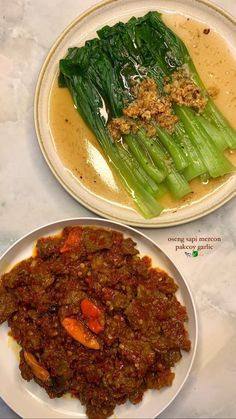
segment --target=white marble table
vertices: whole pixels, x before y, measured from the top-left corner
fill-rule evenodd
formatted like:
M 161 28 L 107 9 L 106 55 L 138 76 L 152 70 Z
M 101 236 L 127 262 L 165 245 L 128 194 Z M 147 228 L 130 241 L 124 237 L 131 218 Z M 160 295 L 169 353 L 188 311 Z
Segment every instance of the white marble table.
M 84 10 L 98 0 L 49 0 L 0 0 L 0 44 L 1 48 L 0 53 L 0 127 L 1 131 L 0 160 L 0 249 L 1 253 L 18 238 L 37 226 L 62 218 L 94 215 L 71 198 L 56 181 L 45 163 L 38 146 L 34 129 L 33 116 L 33 106 L 34 90 L 40 68 L 50 46 L 66 25 Z M 236 201 L 233 200 L 214 213 L 202 219 L 180 227 L 158 230 L 146 230 L 145 233 L 158 242 L 161 247 L 171 256 L 187 277 L 195 297 L 199 318 L 199 344 L 196 359 L 189 380 L 175 401 L 160 417 L 165 418 L 236 418 L 236 279 L 234 274 L 236 270 Z M 176 236 L 187 237 L 196 235 L 221 238 L 213 250 L 204 252 L 204 257 L 188 258 L 183 251 L 175 251 L 175 245 L 167 239 Z M 236 0 L 213 0 L 218 4 L 236 16 Z M 0 399 L 0 418 L 13 418 L 17 417 Z

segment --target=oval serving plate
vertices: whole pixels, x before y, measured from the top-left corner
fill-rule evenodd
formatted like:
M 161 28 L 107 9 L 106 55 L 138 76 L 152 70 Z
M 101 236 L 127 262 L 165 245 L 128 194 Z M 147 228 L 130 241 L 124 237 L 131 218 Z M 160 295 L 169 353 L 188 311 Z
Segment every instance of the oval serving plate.
M 35 123 L 37 135 L 42 152 L 50 168 L 57 179 L 67 191 L 78 201 L 92 211 L 104 217 L 131 225 L 143 227 L 163 227 L 181 224 L 197 219 L 213 211 L 225 203 L 235 195 L 236 187 L 236 175 L 230 176 L 227 181 L 213 192 L 193 203 L 178 209 L 167 209 L 157 218 L 146 220 L 135 210 L 118 202 L 107 200 L 103 196 L 86 189 L 67 167 L 58 153 L 49 124 L 49 108 L 51 88 L 58 72 L 58 61 L 66 54 L 67 48 L 74 45 L 81 46 L 88 40 L 95 37 L 97 30 L 106 24 L 112 25 L 120 20 L 126 22 L 132 15 L 139 16 L 143 15 L 150 10 L 157 10 L 161 12 L 176 13 L 191 17 L 196 20 L 204 22 L 219 33 L 227 42 L 230 48 L 235 54 L 236 36 L 236 21 L 220 9 L 204 0 L 191 0 L 187 2 L 183 0 L 129 0 L 105 0 L 89 10 L 70 24 L 57 40 L 49 52 L 40 74 L 36 90 L 35 101 Z
M 30 256 L 36 241 L 39 237 L 57 234 L 66 226 L 80 225 L 99 226 L 119 231 L 126 237 L 131 237 L 136 243 L 141 256 L 147 255 L 151 257 L 153 266 L 157 266 L 166 271 L 174 278 L 179 287 L 176 295 L 180 302 L 186 306 L 189 317 L 187 327 L 192 344 L 191 352 L 184 352 L 181 360 L 173 370 L 176 376 L 172 386 L 160 391 L 146 391 L 143 401 L 137 405 L 127 403 L 115 409 L 115 417 L 121 419 L 147 418 L 154 418 L 164 410 L 175 398 L 186 381 L 191 369 L 195 355 L 197 343 L 198 329 L 196 311 L 192 295 L 187 283 L 182 275 L 174 264 L 154 242 L 138 231 L 124 225 L 105 220 L 93 218 L 79 218 L 59 221 L 34 230 L 15 243 L 2 257 L 0 261 L 0 273 L 8 271 L 19 261 Z M 67 397 L 58 399 L 49 399 L 45 391 L 34 382 L 27 382 L 21 378 L 15 348 L 13 352 L 12 339 L 8 338 L 8 326 L 4 323 L 0 328 L 0 368 L 1 372 L 0 389 L 0 395 L 9 406 L 23 418 L 86 418 L 83 407 L 78 400 Z

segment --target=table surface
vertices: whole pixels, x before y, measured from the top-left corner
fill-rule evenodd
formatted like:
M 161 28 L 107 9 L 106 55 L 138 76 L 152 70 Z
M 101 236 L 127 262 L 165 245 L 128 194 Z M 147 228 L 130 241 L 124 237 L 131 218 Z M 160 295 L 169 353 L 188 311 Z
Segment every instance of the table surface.
M 0 110 L 1 149 L 0 180 L 1 189 L 0 202 L 0 254 L 20 237 L 36 227 L 59 219 L 94 215 L 68 195 L 52 175 L 41 154 L 34 129 L 33 112 L 34 91 L 39 71 L 51 44 L 69 22 L 87 8 L 93 5 L 98 1 L 58 0 L 0 0 L 0 43 L 1 47 L 0 60 L 1 73 L 0 78 Z M 161 414 L 160 418 L 236 418 L 236 365 L 235 361 L 236 345 L 236 282 L 233 274 L 236 270 L 235 246 L 236 230 L 235 215 L 236 217 L 235 198 L 220 209 L 202 219 L 182 226 L 156 230 L 142 230 L 159 244 L 181 269 L 187 278 L 194 294 L 199 318 L 199 343 L 195 362 L 187 383 L 173 403 Z M 213 249 L 203 252 L 203 257 L 188 257 L 184 251 L 179 250 L 171 239 L 176 237 L 189 238 L 198 236 L 219 239 L 213 242 Z M 236 17 L 236 0 L 215 0 L 215 2 Z M 16 416 L 0 398 L 0 418 L 16 418 Z

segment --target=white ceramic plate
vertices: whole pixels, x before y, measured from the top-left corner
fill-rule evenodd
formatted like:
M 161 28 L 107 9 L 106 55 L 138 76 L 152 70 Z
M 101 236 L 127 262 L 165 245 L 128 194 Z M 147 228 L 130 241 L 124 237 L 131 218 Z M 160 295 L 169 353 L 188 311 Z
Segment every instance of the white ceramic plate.
M 186 306 L 189 317 L 187 326 L 192 344 L 192 350 L 188 353 L 183 351 L 183 357 L 174 370 L 176 375 L 172 386 L 160 391 L 147 391 L 142 402 L 135 406 L 130 403 L 120 406 L 115 411 L 115 417 L 119 419 L 154 418 L 159 414 L 170 404 L 180 391 L 188 376 L 195 356 L 198 332 L 196 312 L 193 299 L 187 283 L 173 263 L 155 243 L 144 235 L 133 229 L 114 222 L 93 218 L 81 218 L 60 221 L 37 229 L 25 236 L 13 245 L 2 257 L 0 261 L 0 274 L 12 268 L 14 264 L 31 255 L 34 244 L 39 237 L 51 235 L 58 233 L 66 226 L 73 225 L 85 225 L 100 226 L 122 232 L 127 237 L 131 237 L 136 243 L 141 255 L 147 255 L 151 257 L 153 266 L 158 266 L 170 274 L 175 280 L 179 286 L 176 297 Z M 0 369 L 1 373 L 0 388 L 0 395 L 11 408 L 22 417 L 31 419 L 36 418 L 46 419 L 51 418 L 85 418 L 84 409 L 78 400 L 69 398 L 50 399 L 42 388 L 33 382 L 27 382 L 21 378 L 15 351 L 9 341 L 7 324 L 0 326 Z
M 35 124 L 40 147 L 49 166 L 59 182 L 73 197 L 95 213 L 111 219 L 131 225 L 146 227 L 162 227 L 181 224 L 201 217 L 211 212 L 225 203 L 235 194 L 236 186 L 236 176 L 232 176 L 226 184 L 204 199 L 176 211 L 168 210 L 163 212 L 161 216 L 147 221 L 136 211 L 116 203 L 109 202 L 101 196 L 96 195 L 84 188 L 66 167 L 56 150 L 50 130 L 48 107 L 51 87 L 57 73 L 59 60 L 65 55 L 68 48 L 73 45 L 83 45 L 86 40 L 96 36 L 96 30 L 109 23 L 111 25 L 119 20 L 126 21 L 133 15 L 138 16 L 143 15 L 150 10 L 158 10 L 162 12 L 178 13 L 206 23 L 211 27 L 216 29 L 228 42 L 229 46 L 235 53 L 236 37 L 236 26 L 232 18 L 216 7 L 203 0 L 147 0 L 106 0 L 89 10 L 70 24 L 57 40 L 50 51 L 40 74 L 35 97 Z

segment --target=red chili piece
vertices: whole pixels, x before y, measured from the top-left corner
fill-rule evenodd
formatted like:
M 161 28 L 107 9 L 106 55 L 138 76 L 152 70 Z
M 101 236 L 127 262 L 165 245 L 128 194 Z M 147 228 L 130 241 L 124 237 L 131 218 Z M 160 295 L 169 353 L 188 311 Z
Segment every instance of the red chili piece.
M 88 299 L 84 299 L 83 301 L 82 299 L 81 305 L 82 313 L 83 313 L 85 317 L 92 318 L 96 318 L 100 317 L 102 313 L 100 309 L 93 303 Z
M 102 310 L 98 308 L 95 304 L 88 299 L 84 299 L 81 303 L 81 309 L 83 314 L 86 319 L 87 326 L 88 326 L 90 330 L 97 334 L 104 330 L 103 321 L 103 315 Z

